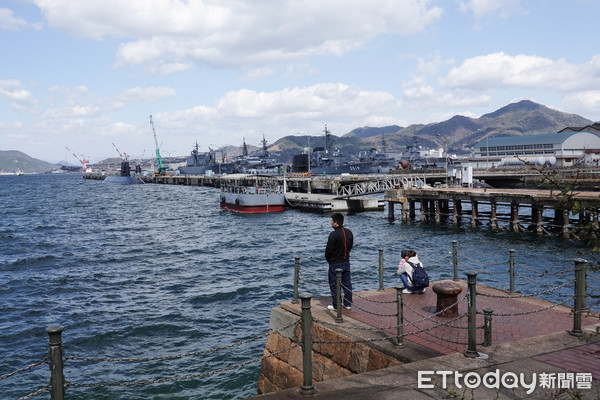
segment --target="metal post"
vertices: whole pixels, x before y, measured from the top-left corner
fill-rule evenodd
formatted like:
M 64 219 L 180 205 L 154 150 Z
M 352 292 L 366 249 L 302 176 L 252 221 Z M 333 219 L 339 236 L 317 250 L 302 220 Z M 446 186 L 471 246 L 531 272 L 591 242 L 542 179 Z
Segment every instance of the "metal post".
M 484 308 L 486 309 L 483 309 L 484 317 L 484 341 L 483 345 L 484 347 L 488 347 L 492 345 L 492 316 L 493 310 L 488 308 Z
M 299 274 L 300 270 L 300 257 L 295 256 L 294 281 L 293 297 L 292 302 L 293 304 L 297 304 L 299 302 L 298 297 Z
M 339 268 L 335 270 L 336 276 L 336 285 L 337 291 L 336 296 L 337 306 L 335 322 L 340 323 L 344 322 L 343 321 L 342 314 L 342 310 L 341 312 L 343 306 L 342 301 L 341 284 L 342 276 L 342 270 L 343 269 Z
M 513 249 L 509 249 L 509 266 L 510 286 L 509 293 L 515 293 L 515 289 L 514 270 L 514 256 L 515 250 Z
M 62 340 L 61 335 L 64 328 L 61 326 L 52 326 L 45 329 L 49 336 L 49 346 L 48 361 L 51 374 L 50 379 L 50 390 L 51 400 L 64 400 L 65 394 L 65 383 L 63 371 L 63 361 Z
M 396 286 L 397 296 L 397 341 L 396 346 L 399 348 L 404 348 L 405 346 L 403 339 L 403 299 L 402 294 L 404 287 L 402 286 Z
M 476 281 L 477 273 L 473 272 L 467 272 L 468 282 L 468 329 L 468 348 L 463 355 L 470 358 L 475 358 L 479 356 L 476 347 Z
M 457 240 L 453 240 L 452 242 L 453 252 L 453 259 L 454 275 L 453 279 L 454 281 L 458 281 L 459 280 L 458 275 L 458 264 L 457 245 Z
M 383 248 L 379 248 L 379 291 L 384 291 L 384 263 L 383 252 Z
M 574 259 L 575 265 L 575 286 L 574 293 L 575 291 L 574 312 L 573 329 L 569 332 L 571 335 L 580 337 L 583 336 L 583 332 L 581 328 L 581 319 L 586 293 L 585 284 L 586 260 L 580 258 Z
M 309 293 L 303 293 L 300 295 L 301 301 L 301 313 L 302 335 L 302 342 L 301 342 L 303 354 L 303 384 L 299 390 L 300 394 L 307 395 L 315 394 L 317 390 L 315 388 L 312 382 L 312 331 L 311 333 L 312 326 L 311 301 L 312 295 Z

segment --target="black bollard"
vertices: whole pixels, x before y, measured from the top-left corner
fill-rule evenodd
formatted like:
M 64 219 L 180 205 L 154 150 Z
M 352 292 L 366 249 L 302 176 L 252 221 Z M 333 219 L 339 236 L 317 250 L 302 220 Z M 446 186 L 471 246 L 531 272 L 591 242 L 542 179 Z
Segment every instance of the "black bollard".
M 48 361 L 51 374 L 50 379 L 50 390 L 51 400 L 64 400 L 65 396 L 65 383 L 63 371 L 63 363 L 62 340 L 61 335 L 64 329 L 62 326 L 52 326 L 45 329 L 49 336 L 49 346 Z
M 473 272 L 467 272 L 468 280 L 468 289 L 469 293 L 468 302 L 469 300 L 468 309 L 468 348 L 463 355 L 470 358 L 475 358 L 479 356 L 476 346 L 476 281 L 477 273 Z
M 383 248 L 379 248 L 379 287 L 378 291 L 384 291 L 384 263 L 383 252 Z
M 488 308 L 486 308 L 482 310 L 484 314 L 484 341 L 483 345 L 484 347 L 488 347 L 492 345 L 492 318 L 493 310 Z
M 586 285 L 585 278 L 587 261 L 580 258 L 574 259 L 575 265 L 575 289 L 574 314 L 573 329 L 569 333 L 574 336 L 580 337 L 583 336 L 582 326 L 581 322 L 582 312 L 585 305 L 586 290 L 585 285 Z
M 403 339 L 403 299 L 402 294 L 404 287 L 402 286 L 396 286 L 397 296 L 397 341 L 396 346 L 399 348 L 404 348 L 405 346 Z
M 298 296 L 299 275 L 300 269 L 300 257 L 295 257 L 294 279 L 294 287 L 292 303 L 295 304 L 299 303 Z
M 452 249 L 453 258 L 453 262 L 454 274 L 453 278 L 454 282 L 459 280 L 458 275 L 458 264 L 457 245 L 457 240 L 453 240 L 452 242 L 452 246 L 453 250 Z
M 312 382 L 312 333 L 311 331 L 312 327 L 311 302 L 312 295 L 308 293 L 304 293 L 300 294 L 301 302 L 302 341 L 301 342 L 303 354 L 303 383 L 298 392 L 303 395 L 311 395 L 317 392 Z

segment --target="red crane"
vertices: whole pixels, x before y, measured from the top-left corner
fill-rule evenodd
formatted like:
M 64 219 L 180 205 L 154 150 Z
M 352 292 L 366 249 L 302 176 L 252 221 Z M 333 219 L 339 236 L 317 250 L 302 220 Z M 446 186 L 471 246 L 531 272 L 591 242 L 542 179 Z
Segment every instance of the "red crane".
M 118 153 L 122 160 L 123 161 L 128 161 L 129 155 L 128 156 L 125 152 L 121 153 L 121 152 L 118 148 L 114 143 L 112 143 L 114 147 Z
M 82 171 L 85 172 L 86 172 L 86 168 L 88 163 L 89 163 L 89 156 L 87 159 L 82 155 L 81 154 L 81 158 L 70 149 L 67 147 L 64 148 L 69 151 L 82 165 Z

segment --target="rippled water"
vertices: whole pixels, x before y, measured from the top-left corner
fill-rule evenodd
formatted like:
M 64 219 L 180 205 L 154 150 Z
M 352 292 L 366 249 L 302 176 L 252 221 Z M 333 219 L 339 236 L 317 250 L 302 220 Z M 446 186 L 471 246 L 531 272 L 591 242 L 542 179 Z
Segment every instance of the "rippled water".
M 65 354 L 69 356 L 135 358 L 193 353 L 225 346 L 268 333 L 270 309 L 292 297 L 294 256 L 300 256 L 304 277 L 325 283 L 327 267 L 322 256 L 330 228 L 330 215 L 287 210 L 278 214 L 242 215 L 218 209 L 218 195 L 214 188 L 165 185 L 112 185 L 83 179 L 76 175 L 0 176 L 0 272 L 3 280 L 0 289 L 0 376 L 42 359 L 48 350 L 47 326 L 62 325 Z M 384 249 L 387 287 L 398 283 L 393 274 L 401 248 L 415 248 L 435 279 L 450 277 L 449 255 L 452 240 L 457 240 L 463 269 L 506 270 L 509 248 L 515 249 L 517 263 L 540 271 L 549 270 L 552 274 L 543 278 L 549 285 L 561 284 L 573 268 L 573 259 L 581 255 L 590 260 L 595 260 L 582 245 L 558 239 L 538 238 L 533 235 L 471 230 L 468 224 L 459 228 L 416 222 L 389 221 L 386 212 L 367 212 L 347 216 L 346 225 L 355 235 L 352 265 L 356 291 L 379 287 L 375 270 L 380 247 Z M 97 362 L 66 360 L 65 379 L 72 384 L 94 384 L 90 387 L 67 387 L 68 399 L 235 399 L 255 395 L 260 362 L 248 362 L 262 355 L 265 337 L 234 347 L 186 358 L 138 363 Z M 48 366 L 42 366 L 0 381 L 1 398 L 16 399 L 48 384 Z M 506 275 L 480 274 L 477 281 L 504 289 L 509 288 Z M 103 383 L 149 381 L 182 376 L 182 381 L 134 386 L 99 386 Z M 543 296 L 555 301 L 572 294 L 572 287 Z M 316 295 L 327 295 L 327 287 L 312 285 Z M 534 292 L 545 289 L 528 283 L 523 285 Z M 189 377 L 210 371 L 208 376 Z M 47 392 L 35 398 L 50 398 Z M 567 275 L 552 275 L 563 270 Z

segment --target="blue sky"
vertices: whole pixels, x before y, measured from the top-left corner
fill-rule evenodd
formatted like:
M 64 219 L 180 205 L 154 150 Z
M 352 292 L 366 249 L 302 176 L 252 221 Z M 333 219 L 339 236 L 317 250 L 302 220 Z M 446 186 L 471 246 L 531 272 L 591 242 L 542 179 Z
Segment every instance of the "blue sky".
M 94 160 L 116 155 L 112 142 L 122 151 L 133 156 L 151 156 L 155 148 L 149 116 L 153 116 L 162 155 L 187 155 L 197 140 L 202 151 L 225 145 L 258 144 L 264 135 L 269 143 L 289 134 L 319 135 L 326 124 L 333 134 L 342 135 L 357 127 L 439 122 L 457 114 L 476 117 L 525 98 L 564 112 L 575 113 L 594 121 L 600 121 L 600 50 L 596 28 L 600 5 L 597 0 L 382 0 L 372 1 L 346 0 L 262 1 L 234 0 L 1 0 L 0 5 L 0 45 L 4 53 L 0 65 L 0 150 L 19 150 L 42 160 L 78 162 L 64 147 Z

